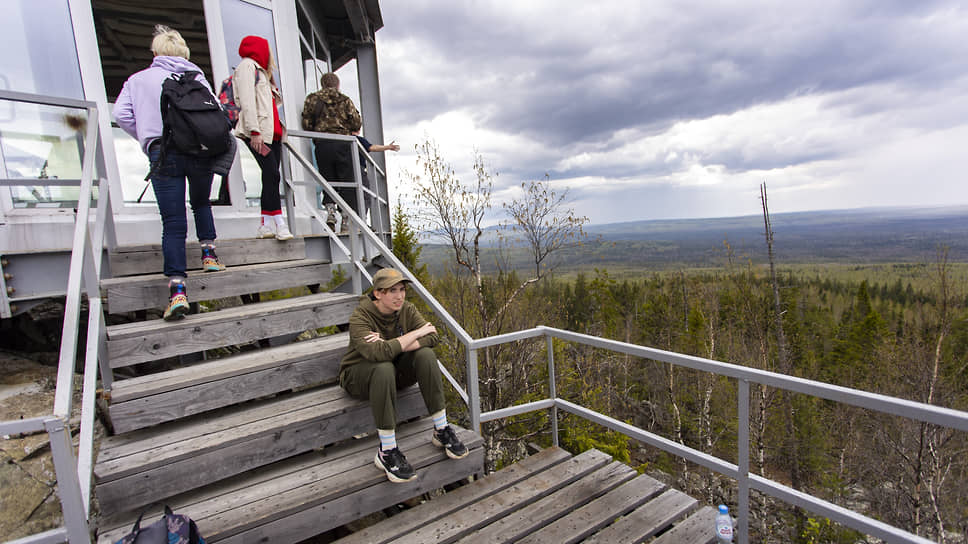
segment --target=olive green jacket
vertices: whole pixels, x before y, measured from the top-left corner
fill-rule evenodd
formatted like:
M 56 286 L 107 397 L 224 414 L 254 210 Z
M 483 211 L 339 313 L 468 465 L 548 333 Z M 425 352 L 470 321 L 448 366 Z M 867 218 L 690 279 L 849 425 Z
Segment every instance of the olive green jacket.
M 401 310 L 390 315 L 383 315 L 376 307 L 368 295 L 362 295 L 359 301 L 359 305 L 349 319 L 349 329 L 350 339 L 348 351 L 341 361 L 341 369 L 364 360 L 375 362 L 392 361 L 403 352 L 402 347 L 397 338 L 424 325 L 426 321 L 413 304 L 405 301 Z M 423 347 L 436 347 L 439 337 L 435 333 L 421 337 L 417 342 Z M 365 336 L 374 331 L 380 334 L 381 340 L 374 342 L 366 342 Z

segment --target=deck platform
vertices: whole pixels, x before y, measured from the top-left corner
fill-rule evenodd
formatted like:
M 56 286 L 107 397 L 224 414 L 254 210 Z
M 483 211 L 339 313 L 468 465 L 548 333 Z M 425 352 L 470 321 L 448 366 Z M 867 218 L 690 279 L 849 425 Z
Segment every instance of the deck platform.
M 714 524 L 715 510 L 710 507 L 699 508 L 698 501 L 646 475 L 636 475 L 635 471 L 595 449 L 573 456 L 558 448 L 549 448 L 477 481 L 338 540 L 337 544 L 511 543 L 628 543 L 651 542 L 691 544 L 712 544 L 715 540 Z

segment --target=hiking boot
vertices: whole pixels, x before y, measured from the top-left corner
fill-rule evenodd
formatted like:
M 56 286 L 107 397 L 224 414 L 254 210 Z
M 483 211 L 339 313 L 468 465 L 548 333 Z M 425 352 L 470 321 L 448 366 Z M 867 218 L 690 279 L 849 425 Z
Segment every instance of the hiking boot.
M 222 264 L 215 253 L 214 247 L 202 247 L 202 267 L 205 272 L 213 272 L 222 271 L 226 269 L 225 265 Z
M 327 214 L 325 221 L 330 230 L 335 230 L 336 225 L 337 221 L 336 212 L 336 205 L 332 203 L 327 203 L 325 207 Z
M 163 319 L 167 321 L 172 321 L 181 319 L 189 310 L 189 306 L 185 284 L 182 282 L 169 282 L 170 296 L 170 301 L 163 315 Z
M 277 240 L 284 241 L 290 240 L 294 237 L 293 235 L 285 224 L 278 224 L 276 227 L 276 232 L 274 236 Z
M 441 429 L 433 431 L 432 442 L 436 447 L 444 448 L 447 456 L 453 459 L 460 459 L 468 456 L 468 451 L 465 445 L 460 441 L 452 427 L 449 425 Z
M 390 482 L 401 483 L 412 480 L 417 477 L 415 471 L 407 461 L 403 453 L 397 448 L 384 451 L 378 451 L 374 459 L 376 466 L 384 470 Z
M 261 224 L 258 229 L 256 238 L 260 239 L 264 239 L 273 238 L 277 236 L 275 230 L 272 225 L 266 224 Z

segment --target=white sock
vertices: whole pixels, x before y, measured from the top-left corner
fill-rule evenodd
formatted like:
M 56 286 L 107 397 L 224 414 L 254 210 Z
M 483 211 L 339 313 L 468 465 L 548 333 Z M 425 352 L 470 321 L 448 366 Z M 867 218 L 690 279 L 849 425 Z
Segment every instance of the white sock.
M 271 216 L 267 214 L 262 214 L 261 217 L 262 221 L 262 225 L 264 226 L 268 224 L 271 224 Z
M 275 223 L 277 226 L 281 226 L 285 224 L 284 217 L 283 215 L 279 214 L 274 216 Z
M 439 430 L 444 428 L 448 425 L 445 410 L 441 410 L 431 415 L 434 424 L 435 430 Z
M 380 446 L 381 451 L 385 451 L 393 449 L 397 447 L 395 436 L 395 429 L 386 430 L 378 429 L 377 431 L 379 436 L 381 445 Z

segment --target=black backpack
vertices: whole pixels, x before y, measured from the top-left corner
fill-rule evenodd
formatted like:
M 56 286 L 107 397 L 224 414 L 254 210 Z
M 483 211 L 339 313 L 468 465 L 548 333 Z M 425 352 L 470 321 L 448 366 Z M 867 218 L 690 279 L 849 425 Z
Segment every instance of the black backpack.
M 160 101 L 163 130 L 161 141 L 161 157 L 171 145 L 185 154 L 202 157 L 213 157 L 225 152 L 229 148 L 230 126 L 218 100 L 208 88 L 197 78 L 202 74 L 192 71 L 181 74 L 173 74 L 163 82 Z

